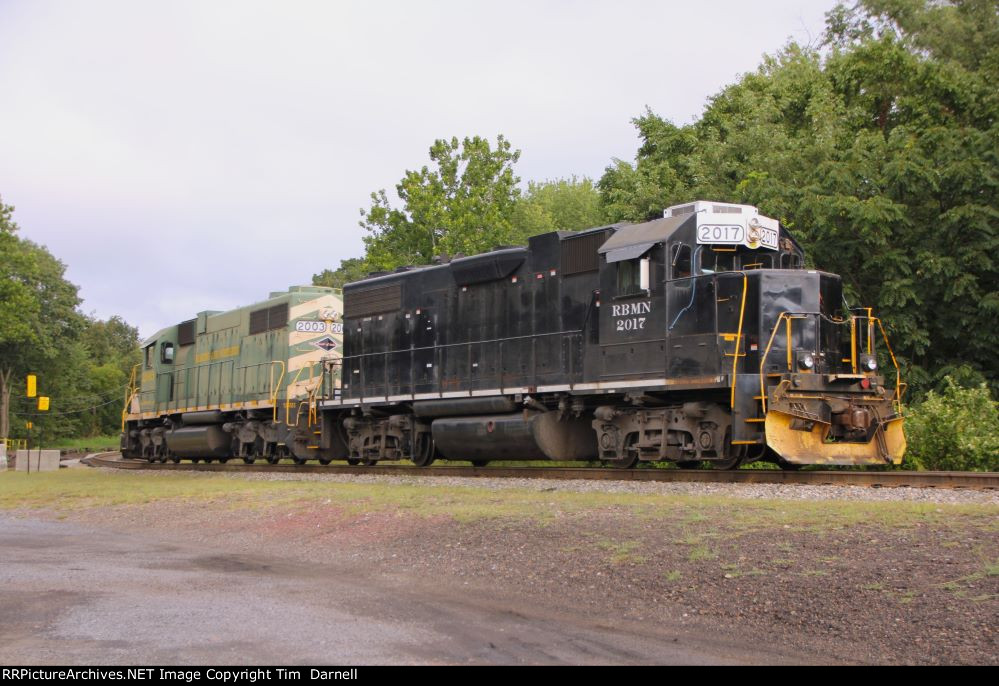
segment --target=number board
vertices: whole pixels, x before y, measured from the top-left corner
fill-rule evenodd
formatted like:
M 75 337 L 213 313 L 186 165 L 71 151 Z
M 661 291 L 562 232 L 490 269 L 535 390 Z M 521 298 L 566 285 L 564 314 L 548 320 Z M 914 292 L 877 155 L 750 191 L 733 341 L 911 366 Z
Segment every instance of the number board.
M 304 320 L 296 322 L 296 331 L 300 332 L 317 333 L 325 333 L 327 330 L 327 325 L 325 321 Z
M 745 230 L 743 226 L 737 225 L 707 224 L 697 226 L 698 243 L 705 244 L 740 244 L 745 242 Z
M 734 217 L 730 214 L 710 213 L 703 213 L 698 215 L 696 238 L 698 244 L 743 245 L 752 249 L 764 248 L 779 250 L 779 223 L 775 220 L 761 216 L 750 217 L 747 223 L 742 217 Z

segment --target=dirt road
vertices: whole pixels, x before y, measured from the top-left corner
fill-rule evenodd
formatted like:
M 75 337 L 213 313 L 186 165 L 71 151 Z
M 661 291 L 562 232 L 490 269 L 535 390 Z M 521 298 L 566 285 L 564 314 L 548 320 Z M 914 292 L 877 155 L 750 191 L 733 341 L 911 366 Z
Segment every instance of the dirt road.
M 39 475 L 0 475 L 0 662 L 101 662 L 590 663 L 726 663 L 999 664 L 999 505 L 992 494 L 908 494 L 828 487 L 808 490 L 745 486 L 720 493 L 704 486 L 656 492 L 624 482 L 537 482 L 515 485 L 506 480 L 325 478 L 164 473 L 134 474 L 80 468 Z
M 491 663 L 514 664 L 667 663 L 678 664 L 830 661 L 830 656 L 778 654 L 760 650 L 753 641 L 698 627 L 613 621 L 612 617 L 579 616 L 553 605 L 519 604 L 516 600 L 446 580 L 386 578 L 348 563 L 310 563 L 193 544 L 161 532 L 122 533 L 97 526 L 0 516 L 0 588 L 0 664 L 94 664 L 129 663 L 182 664 L 364 664 Z

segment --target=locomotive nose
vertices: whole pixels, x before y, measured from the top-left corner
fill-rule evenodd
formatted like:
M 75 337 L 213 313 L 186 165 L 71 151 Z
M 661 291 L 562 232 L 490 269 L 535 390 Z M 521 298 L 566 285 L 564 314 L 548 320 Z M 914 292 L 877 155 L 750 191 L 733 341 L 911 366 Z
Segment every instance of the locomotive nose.
M 902 430 L 902 416 L 897 414 L 892 398 L 881 391 L 869 392 L 863 384 L 858 382 L 845 387 L 832 384 L 825 388 L 806 391 L 799 389 L 789 390 L 794 384 L 775 388 L 772 393 L 765 422 L 767 444 L 788 462 L 798 464 L 830 464 L 847 465 L 870 464 L 900 464 L 907 445 Z

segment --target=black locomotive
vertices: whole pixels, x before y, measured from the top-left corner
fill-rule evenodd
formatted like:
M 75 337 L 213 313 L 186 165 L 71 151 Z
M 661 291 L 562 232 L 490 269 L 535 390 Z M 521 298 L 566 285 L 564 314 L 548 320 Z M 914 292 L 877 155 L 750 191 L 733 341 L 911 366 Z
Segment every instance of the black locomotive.
M 872 312 L 845 308 L 839 276 L 803 268 L 803 251 L 788 232 L 750 206 L 700 201 L 667 209 L 659 220 L 535 236 L 526 247 L 501 247 L 490 252 L 376 275 L 346 286 L 341 295 L 332 289 L 298 286 L 255 305 L 224 313 L 208 312 L 157 333 L 143 344 L 143 362 L 134 374 L 123 414 L 122 452 L 152 460 L 207 459 L 357 461 L 408 460 L 426 466 L 439 456 L 482 464 L 491 460 L 600 460 L 625 468 L 644 460 L 729 468 L 765 458 L 787 467 L 803 464 L 898 464 L 905 450 L 898 367 L 890 390 L 879 373 L 875 338 L 884 341 L 888 360 L 896 361 Z
M 328 389 L 291 445 L 300 459 L 409 460 L 424 466 L 439 456 L 482 463 L 492 460 L 601 460 L 623 468 L 644 461 L 672 461 L 688 467 L 707 462 L 722 469 L 764 458 L 788 467 L 803 464 L 899 464 L 905 450 L 897 364 L 890 389 L 878 371 L 877 337 L 894 363 L 879 321 L 867 310 L 849 310 L 844 304 L 840 276 L 804 268 L 802 249 L 786 230 L 750 206 L 700 201 L 667 209 L 661 219 L 638 224 L 615 224 L 578 232 L 554 232 L 532 237 L 526 247 L 501 247 L 487 253 L 372 276 L 344 287 L 342 388 Z

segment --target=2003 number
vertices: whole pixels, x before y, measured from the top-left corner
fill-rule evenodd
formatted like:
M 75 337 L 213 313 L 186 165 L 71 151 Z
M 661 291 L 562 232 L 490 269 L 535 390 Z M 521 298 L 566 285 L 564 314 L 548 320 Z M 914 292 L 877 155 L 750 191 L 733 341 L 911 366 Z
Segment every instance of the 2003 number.
M 298 321 L 296 324 L 296 331 L 300 332 L 317 333 L 323 333 L 327 331 L 327 326 L 326 322 L 320 321 Z

